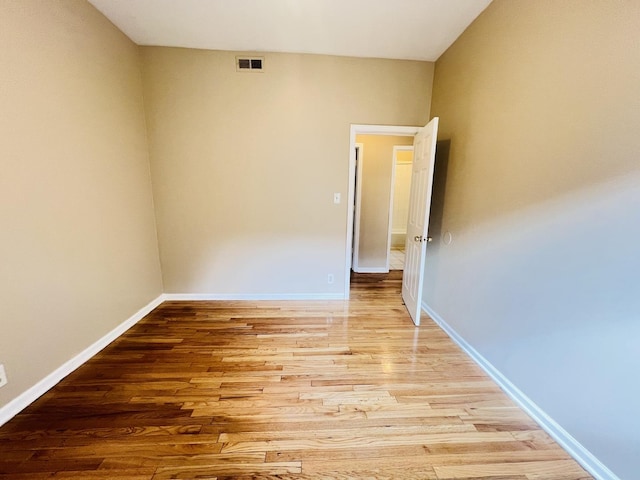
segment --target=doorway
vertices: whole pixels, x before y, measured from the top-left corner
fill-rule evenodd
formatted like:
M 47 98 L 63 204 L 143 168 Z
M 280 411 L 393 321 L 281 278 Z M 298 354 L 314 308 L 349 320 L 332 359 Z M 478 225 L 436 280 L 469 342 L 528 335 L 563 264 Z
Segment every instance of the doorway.
M 414 137 L 420 131 L 421 127 L 396 126 L 378 125 L 351 125 L 350 132 L 349 165 L 348 205 L 355 205 L 356 198 L 356 136 L 361 134 L 366 135 L 372 135 Z M 349 299 L 350 279 L 350 274 L 352 267 L 352 260 L 354 245 L 354 241 L 356 208 L 349 208 L 347 212 L 347 230 L 345 252 L 345 298 Z
M 358 134 L 356 138 L 356 152 L 357 156 L 356 169 L 356 198 L 354 228 L 354 250 L 352 270 L 357 273 L 388 273 L 390 266 L 389 256 L 391 235 L 394 182 L 394 153 L 400 155 L 408 153 L 403 150 L 412 148 L 414 138 L 410 136 L 372 135 Z M 398 221 L 406 220 L 407 211 L 404 218 L 396 216 Z M 398 187 L 396 191 L 402 194 L 404 189 Z M 401 205 L 399 200 L 395 205 Z

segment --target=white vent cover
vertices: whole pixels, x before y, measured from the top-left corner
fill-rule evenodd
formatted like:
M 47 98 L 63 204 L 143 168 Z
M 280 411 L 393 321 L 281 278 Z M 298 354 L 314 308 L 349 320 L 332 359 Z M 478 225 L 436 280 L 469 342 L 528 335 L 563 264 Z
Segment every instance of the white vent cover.
M 237 56 L 236 59 L 236 67 L 237 71 L 262 72 L 264 68 L 264 57 L 249 57 Z

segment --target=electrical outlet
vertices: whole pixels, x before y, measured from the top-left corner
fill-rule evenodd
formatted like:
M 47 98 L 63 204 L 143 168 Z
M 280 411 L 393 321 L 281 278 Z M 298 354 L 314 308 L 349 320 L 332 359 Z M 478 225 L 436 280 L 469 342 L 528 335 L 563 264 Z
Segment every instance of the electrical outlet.
M 4 365 L 1 365 L 0 363 L 0 387 L 2 387 L 8 383 L 8 381 L 5 370 Z
M 334 282 L 334 275 L 332 274 L 328 274 L 327 281 L 328 284 L 333 284 Z

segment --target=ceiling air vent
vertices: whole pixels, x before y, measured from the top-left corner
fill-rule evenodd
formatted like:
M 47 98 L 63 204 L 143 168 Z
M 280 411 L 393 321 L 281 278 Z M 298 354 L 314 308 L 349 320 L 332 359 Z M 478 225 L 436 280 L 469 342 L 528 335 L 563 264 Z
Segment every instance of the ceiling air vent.
M 237 71 L 243 71 L 262 72 L 264 65 L 264 57 L 236 57 L 236 63 Z

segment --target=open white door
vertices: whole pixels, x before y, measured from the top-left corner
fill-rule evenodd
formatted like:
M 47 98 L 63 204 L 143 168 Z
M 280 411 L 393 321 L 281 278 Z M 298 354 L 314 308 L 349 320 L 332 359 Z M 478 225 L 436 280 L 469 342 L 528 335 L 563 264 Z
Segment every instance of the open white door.
M 414 155 L 410 194 L 409 212 L 405 252 L 405 266 L 402 285 L 402 297 L 415 325 L 419 326 L 420 320 L 425 258 L 433 180 L 438 123 L 439 118 L 435 117 L 415 135 L 414 146 Z

